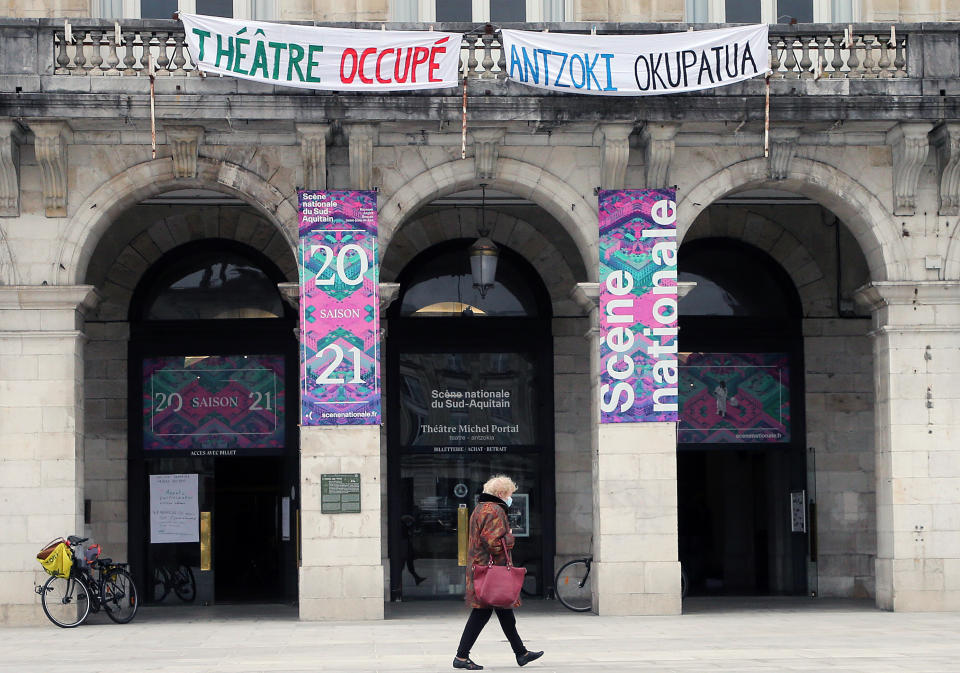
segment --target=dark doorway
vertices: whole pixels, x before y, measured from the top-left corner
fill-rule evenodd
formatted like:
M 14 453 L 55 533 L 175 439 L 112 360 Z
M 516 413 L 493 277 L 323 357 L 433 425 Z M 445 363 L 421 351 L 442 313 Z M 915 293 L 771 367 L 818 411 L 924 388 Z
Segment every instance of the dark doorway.
M 809 542 L 805 527 L 806 487 L 801 302 L 789 277 L 768 255 L 750 246 L 727 239 L 701 239 L 682 246 L 679 257 L 680 281 L 696 281 L 698 286 L 680 301 L 681 422 L 678 431 L 678 511 L 679 557 L 687 579 L 688 595 L 794 595 L 806 593 Z M 801 517 L 794 510 L 800 501 Z
M 388 313 L 387 357 L 389 542 L 392 600 L 463 598 L 465 570 L 457 560 L 466 521 L 486 480 L 496 474 L 508 474 L 518 485 L 509 514 L 517 544 L 514 561 L 528 567 L 526 593 L 539 596 L 550 590 L 555 545 L 551 305 L 544 285 L 530 264 L 511 250 L 501 247 L 495 286 L 482 296 L 472 285 L 468 254 L 471 241 L 463 238 L 435 246 L 418 255 L 400 275 L 400 295 Z
M 138 285 L 131 303 L 129 359 L 129 523 L 131 568 L 148 601 L 168 605 L 249 601 L 292 602 L 297 597 L 299 466 L 296 316 L 281 298 L 276 284 L 286 281 L 276 265 L 256 250 L 230 241 L 208 240 L 176 247 L 157 261 Z M 178 583 L 183 577 L 192 578 L 190 591 Z

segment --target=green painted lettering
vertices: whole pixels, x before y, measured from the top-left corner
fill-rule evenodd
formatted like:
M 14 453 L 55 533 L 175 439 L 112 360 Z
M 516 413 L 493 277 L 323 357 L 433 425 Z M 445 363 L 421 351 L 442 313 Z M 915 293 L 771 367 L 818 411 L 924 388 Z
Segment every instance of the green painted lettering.
M 292 81 L 292 72 L 295 67 L 300 82 L 305 81 L 300 65 L 305 53 L 303 47 L 294 43 L 290 43 L 288 47 L 289 51 L 289 55 L 287 77 L 286 76 L 287 81 Z
M 278 80 L 280 75 L 280 53 L 288 47 L 287 43 L 269 42 L 268 46 L 274 50 L 272 79 Z
M 269 75 L 267 71 L 267 62 L 264 43 L 261 41 L 257 41 L 252 65 L 249 74 L 252 76 L 256 76 L 258 69 L 262 71 L 262 77 L 269 78 Z
M 246 55 L 243 51 L 244 46 L 250 43 L 250 39 L 241 38 L 237 37 L 235 41 L 236 49 L 232 70 L 239 74 L 249 74 L 241 68 L 242 62 Z
M 307 75 L 306 80 L 310 82 L 321 82 L 320 76 L 314 77 L 312 73 L 314 67 L 321 65 L 314 61 L 314 55 L 323 51 L 323 46 L 310 44 L 308 48 L 307 67 Z
M 201 30 L 197 28 L 193 28 L 192 32 L 199 37 L 199 51 L 198 60 L 202 61 L 204 59 L 205 47 L 204 42 L 205 38 L 210 37 L 211 33 L 208 31 Z
M 229 69 L 232 63 L 234 50 L 233 36 L 227 36 L 227 46 L 224 50 L 222 41 L 223 36 L 217 33 L 217 50 L 215 66 L 220 68 L 221 58 L 225 56 L 226 58 L 226 64 L 223 69 Z

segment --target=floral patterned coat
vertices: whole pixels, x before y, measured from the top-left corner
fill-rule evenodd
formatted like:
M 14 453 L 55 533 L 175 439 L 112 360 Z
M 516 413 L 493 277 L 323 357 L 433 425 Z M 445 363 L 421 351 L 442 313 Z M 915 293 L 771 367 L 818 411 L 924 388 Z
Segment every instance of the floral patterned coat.
M 506 555 L 503 549 L 503 543 L 512 551 L 515 541 L 510 528 L 505 506 L 499 498 L 486 494 L 482 494 L 476 507 L 471 515 L 469 523 L 469 542 L 466 572 L 466 582 L 465 601 L 468 606 L 474 608 L 489 607 L 479 603 L 475 593 L 473 581 L 473 565 L 484 565 L 488 563 L 492 553 L 494 565 L 506 565 Z M 519 607 L 521 603 L 519 599 L 511 607 Z

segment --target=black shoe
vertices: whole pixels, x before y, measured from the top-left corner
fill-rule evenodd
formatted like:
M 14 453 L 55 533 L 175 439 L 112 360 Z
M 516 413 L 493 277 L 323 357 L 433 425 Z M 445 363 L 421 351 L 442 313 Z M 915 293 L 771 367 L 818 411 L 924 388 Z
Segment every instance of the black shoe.
M 418 586 L 428 578 L 424 576 L 419 576 L 415 578 L 415 585 Z
M 519 666 L 523 666 L 543 656 L 544 652 L 540 651 L 533 652 L 528 650 L 525 654 L 515 656 Z
M 453 661 L 453 668 L 471 670 L 482 670 L 483 666 L 477 664 L 468 658 L 461 660 L 455 657 Z

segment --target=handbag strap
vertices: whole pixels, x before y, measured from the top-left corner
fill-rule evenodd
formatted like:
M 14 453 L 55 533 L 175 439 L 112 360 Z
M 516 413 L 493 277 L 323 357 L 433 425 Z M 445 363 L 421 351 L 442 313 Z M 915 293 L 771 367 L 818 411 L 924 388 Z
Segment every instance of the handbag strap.
M 505 540 L 505 535 L 500 538 L 501 545 L 504 551 L 506 558 L 506 566 L 511 567 L 513 566 L 512 560 L 512 556 L 510 550 L 507 546 Z M 494 555 L 491 553 L 488 560 L 488 565 L 490 566 L 494 565 L 493 560 Z

